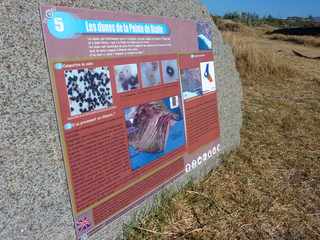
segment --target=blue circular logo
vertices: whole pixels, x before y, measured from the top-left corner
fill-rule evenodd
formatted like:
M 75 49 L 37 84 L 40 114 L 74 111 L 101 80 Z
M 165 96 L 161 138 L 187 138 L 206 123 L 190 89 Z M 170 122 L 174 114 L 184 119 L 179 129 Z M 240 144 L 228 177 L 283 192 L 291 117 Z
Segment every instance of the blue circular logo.
M 64 64 L 62 63 L 57 63 L 54 65 L 56 70 L 61 70 L 63 68 Z
M 73 124 L 69 122 L 70 123 L 66 123 L 64 126 L 64 129 L 67 130 L 69 130 L 73 128 Z
M 52 35 L 56 38 L 61 39 L 67 39 L 75 37 L 79 32 L 80 20 L 73 15 L 69 13 L 60 11 L 56 11 L 52 13 L 52 17 L 48 19 L 48 29 L 51 35 Z

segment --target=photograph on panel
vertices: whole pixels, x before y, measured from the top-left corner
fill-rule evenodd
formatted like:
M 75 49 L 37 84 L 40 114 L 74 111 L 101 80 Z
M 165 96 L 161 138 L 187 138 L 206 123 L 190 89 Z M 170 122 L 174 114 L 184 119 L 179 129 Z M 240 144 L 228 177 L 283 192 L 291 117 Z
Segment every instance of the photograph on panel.
M 200 64 L 201 74 L 202 88 L 203 94 L 210 92 L 212 92 L 216 90 L 215 75 L 214 66 L 214 62 L 212 61 L 208 61 L 210 62 L 201 62 Z
M 168 83 L 175 82 L 179 80 L 179 72 L 178 67 L 177 60 L 163 60 L 162 63 L 162 67 L 163 79 L 164 83 Z
M 212 48 L 212 42 L 213 34 L 211 24 L 210 22 L 198 22 L 197 24 L 198 42 L 198 46 L 199 50 L 211 50 Z
M 114 68 L 117 91 L 119 93 L 125 92 L 139 88 L 138 75 L 138 71 L 137 64 L 127 64 L 123 65 L 116 65 Z
M 181 100 L 178 96 L 173 96 L 158 101 L 154 101 L 124 109 L 126 125 L 128 133 L 129 147 L 129 152 L 131 164 L 131 168 L 135 170 L 140 168 L 151 162 L 156 160 L 181 147 L 185 144 L 185 132 Z
M 158 61 L 153 61 L 155 62 L 146 62 L 141 64 L 141 71 L 142 85 L 144 88 L 149 87 L 155 86 L 160 84 L 161 80 L 160 73 L 160 65 Z
M 185 69 L 181 70 L 181 81 L 183 96 L 184 100 L 189 99 L 193 97 L 200 96 L 202 95 L 202 85 L 200 77 L 200 69 L 198 68 L 194 68 L 190 69 Z
M 83 113 L 90 112 L 101 109 L 111 107 L 113 102 L 112 97 L 112 93 L 110 77 L 109 69 L 106 67 L 98 67 L 91 69 L 81 69 L 65 70 L 64 75 L 66 84 L 69 103 L 70 111 L 71 116 L 75 116 Z

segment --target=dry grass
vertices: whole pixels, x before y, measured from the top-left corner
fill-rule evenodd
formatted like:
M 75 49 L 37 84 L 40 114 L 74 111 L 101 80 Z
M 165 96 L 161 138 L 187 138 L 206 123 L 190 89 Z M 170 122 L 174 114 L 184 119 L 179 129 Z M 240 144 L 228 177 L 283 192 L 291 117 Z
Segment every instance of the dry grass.
M 215 22 L 220 30 L 224 32 L 232 32 L 241 33 L 244 35 L 251 36 L 256 35 L 256 32 L 251 28 L 240 23 L 232 21 L 232 20 L 217 19 Z
M 304 36 L 285 35 L 281 34 L 275 34 L 268 37 L 272 40 L 278 40 L 292 42 L 297 44 L 301 44 L 307 46 L 320 47 L 320 37 Z
M 224 34 L 225 39 L 232 44 L 242 80 L 244 95 L 243 107 L 244 123 L 241 134 L 242 138 L 240 149 L 224 157 L 224 162 L 219 168 L 198 184 L 192 184 L 176 194 L 166 196 L 160 200 L 161 204 L 146 217 L 134 223 L 127 229 L 126 238 L 132 240 L 139 239 L 236 239 L 240 240 L 255 239 L 297 240 L 308 239 L 320 239 L 320 74 L 320 62 L 316 60 L 308 60 L 290 55 L 292 43 L 273 41 L 256 37 L 248 37 L 238 33 Z
M 290 77 L 296 74 L 294 69 L 290 67 L 290 63 L 285 60 L 283 60 L 275 53 L 271 51 L 267 51 L 259 46 L 259 43 L 255 43 L 255 38 L 249 37 L 245 37 L 241 34 L 236 34 L 229 32 L 225 32 L 227 33 L 223 33 L 224 39 L 232 46 L 236 46 L 232 49 L 236 58 L 237 68 L 241 70 L 242 76 L 245 78 L 252 77 L 256 78 L 262 76 L 270 76 L 282 78 Z

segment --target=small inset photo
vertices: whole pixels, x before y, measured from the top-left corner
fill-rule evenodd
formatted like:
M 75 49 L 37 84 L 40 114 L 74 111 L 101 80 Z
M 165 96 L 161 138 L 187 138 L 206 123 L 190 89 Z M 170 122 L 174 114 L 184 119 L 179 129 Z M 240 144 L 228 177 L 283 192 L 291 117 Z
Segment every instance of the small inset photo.
M 116 65 L 114 68 L 115 74 L 115 78 L 117 90 L 118 93 L 126 92 L 132 90 L 139 88 L 138 75 L 138 71 L 137 64 L 126 64 L 124 65 Z
M 159 159 L 185 145 L 185 132 L 181 100 L 179 96 L 173 96 L 157 101 L 153 101 L 124 109 L 125 118 L 129 143 L 129 153 L 131 166 L 132 170 L 136 170 L 145 166 L 150 163 Z
M 202 86 L 200 76 L 200 69 L 198 68 L 194 68 L 190 69 L 187 69 L 181 70 L 181 81 L 183 96 L 184 100 L 194 97 L 202 95 Z
M 206 92 L 211 92 L 216 90 L 215 75 L 214 66 L 214 62 L 212 61 L 208 62 L 204 62 L 200 63 L 201 74 L 202 88 L 203 94 L 208 93 Z
M 179 80 L 179 72 L 178 67 L 177 60 L 166 60 L 162 61 L 162 70 L 164 83 L 168 83 L 175 82 Z
M 160 73 L 160 66 L 159 62 L 155 61 L 154 62 L 150 62 L 142 63 L 141 66 L 141 71 L 142 85 L 144 88 L 149 87 L 155 86 L 160 84 L 161 80 Z
M 210 22 L 198 22 L 197 24 L 198 42 L 198 46 L 199 50 L 211 50 L 212 48 L 212 38 L 213 36 L 211 24 Z
M 106 67 L 98 67 L 91 69 L 87 69 L 66 70 L 64 73 L 70 109 L 71 116 L 75 116 L 84 113 L 90 112 L 101 109 L 111 107 L 113 103 L 112 97 L 112 93 L 110 77 L 109 69 Z

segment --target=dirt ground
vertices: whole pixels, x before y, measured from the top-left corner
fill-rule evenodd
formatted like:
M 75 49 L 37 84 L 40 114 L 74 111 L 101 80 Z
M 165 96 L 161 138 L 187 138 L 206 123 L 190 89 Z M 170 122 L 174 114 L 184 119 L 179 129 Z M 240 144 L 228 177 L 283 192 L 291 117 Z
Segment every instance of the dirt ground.
M 234 48 L 237 64 L 242 80 L 244 97 L 243 104 L 243 115 L 244 121 L 241 134 L 242 140 L 239 149 L 224 157 L 224 163 L 198 184 L 191 184 L 178 194 L 164 196 L 160 205 L 144 218 L 127 226 L 126 239 L 281 239 L 285 240 L 320 239 L 320 60 L 312 60 L 296 56 L 292 51 L 293 50 L 320 56 L 320 48 L 311 47 L 278 40 L 271 40 L 261 34 L 246 34 L 239 32 L 225 32 L 224 37 Z

